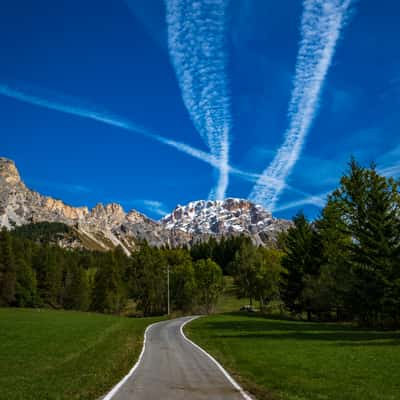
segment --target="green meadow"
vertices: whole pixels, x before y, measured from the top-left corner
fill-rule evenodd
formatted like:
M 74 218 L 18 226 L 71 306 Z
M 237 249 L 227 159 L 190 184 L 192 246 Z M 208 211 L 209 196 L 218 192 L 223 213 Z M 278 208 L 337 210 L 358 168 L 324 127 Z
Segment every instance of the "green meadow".
M 237 313 L 216 315 L 200 318 L 190 323 L 185 329 L 189 337 L 216 357 L 239 382 L 258 399 L 311 400 L 400 400 L 400 332 L 367 330 L 344 324 L 324 323 L 312 323 L 269 319 L 254 315 L 242 315 Z
M 40 400 L 87 399 L 93 400 L 105 393 L 126 374 L 136 361 L 142 347 L 144 331 L 147 325 L 158 320 L 154 318 L 130 318 L 79 312 L 26 309 L 0 309 L 0 400 Z

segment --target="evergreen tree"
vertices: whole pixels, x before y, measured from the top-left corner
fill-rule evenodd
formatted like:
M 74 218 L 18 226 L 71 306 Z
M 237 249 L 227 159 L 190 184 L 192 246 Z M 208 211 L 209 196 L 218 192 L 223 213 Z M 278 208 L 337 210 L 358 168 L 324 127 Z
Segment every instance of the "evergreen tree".
M 122 311 L 126 301 L 126 294 L 119 268 L 114 253 L 110 252 L 104 258 L 102 263 L 98 267 L 95 277 L 92 295 L 92 301 L 91 308 L 95 311 L 106 313 L 118 313 Z
M 351 316 L 352 302 L 352 290 L 354 279 L 353 272 L 351 266 L 349 248 L 351 244 L 351 236 L 342 217 L 342 213 L 340 208 L 336 202 L 330 197 L 320 217 L 315 223 L 319 236 L 322 249 L 322 260 L 321 275 L 316 281 L 308 283 L 314 286 L 314 300 L 319 310 L 322 311 L 335 310 L 337 320 Z
M 282 265 L 285 269 L 284 276 L 284 284 L 282 290 L 282 294 L 283 300 L 290 311 L 299 313 L 306 310 L 310 320 L 313 309 L 313 305 L 308 296 L 303 296 L 307 276 L 318 276 L 320 268 L 321 259 L 319 237 L 305 217 L 301 212 L 293 219 L 294 225 L 288 231 L 284 243 L 285 249 L 285 253 L 282 259 Z
M 9 233 L 6 229 L 2 229 L 0 233 L 0 306 L 7 306 L 12 304 L 15 299 L 16 279 L 16 268 L 12 246 L 11 237 Z
M 46 245 L 40 247 L 38 252 L 34 258 L 34 268 L 36 271 L 38 287 L 38 293 L 43 303 L 52 307 L 56 307 L 60 304 L 61 290 L 61 270 L 57 258 L 57 250 L 55 247 Z
M 37 285 L 36 275 L 32 268 L 26 260 L 20 255 L 16 262 L 17 270 L 16 279 L 15 302 L 16 307 L 34 307 L 38 304 Z
M 392 179 L 388 179 L 378 174 L 374 165 L 369 169 L 362 168 L 353 158 L 350 163 L 349 173 L 342 178 L 340 188 L 334 192 L 333 198 L 340 208 L 347 231 L 352 240 L 349 247 L 351 267 L 354 275 L 354 284 L 352 296 L 353 309 L 365 323 L 377 324 L 388 314 L 392 316 L 398 313 L 397 283 L 400 246 L 399 209 L 399 196 L 397 183 Z
M 160 249 L 152 248 L 145 243 L 138 252 L 133 255 L 131 265 L 128 272 L 129 274 L 128 278 L 131 297 L 137 302 L 137 308 L 143 311 L 145 315 L 163 314 L 167 308 L 167 270 L 168 262 Z
M 90 300 L 89 285 L 88 276 L 87 271 L 80 266 L 75 259 L 70 259 L 68 268 L 66 273 L 65 286 L 65 291 L 64 295 L 63 304 L 64 308 L 85 311 L 88 309 Z

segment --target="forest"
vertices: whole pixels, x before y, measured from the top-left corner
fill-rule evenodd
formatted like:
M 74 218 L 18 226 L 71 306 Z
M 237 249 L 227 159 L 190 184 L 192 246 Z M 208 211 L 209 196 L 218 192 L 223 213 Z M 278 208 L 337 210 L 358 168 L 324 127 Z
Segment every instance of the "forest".
M 233 277 L 238 296 L 262 312 L 272 312 L 310 320 L 356 321 L 364 326 L 387 327 L 398 326 L 400 322 L 400 201 L 397 181 L 380 175 L 375 166 L 363 167 L 352 159 L 337 188 L 328 197 L 326 205 L 315 220 L 309 222 L 302 212 L 294 217 L 292 227 L 280 236 L 275 245 L 269 248 L 255 246 L 249 238 L 243 236 L 222 238 L 219 242 L 214 238 L 187 248 L 172 249 L 151 247 L 144 241 L 129 258 L 120 248 L 105 253 L 74 249 L 63 249 L 51 243 L 50 238 L 69 229 L 62 224 L 40 223 L 17 228 L 10 232 L 3 229 L 0 233 L 0 305 L 15 307 L 47 307 L 123 314 L 131 301 L 143 315 L 158 315 L 167 313 L 169 275 L 171 311 L 185 313 L 211 313 L 224 287 L 224 274 Z

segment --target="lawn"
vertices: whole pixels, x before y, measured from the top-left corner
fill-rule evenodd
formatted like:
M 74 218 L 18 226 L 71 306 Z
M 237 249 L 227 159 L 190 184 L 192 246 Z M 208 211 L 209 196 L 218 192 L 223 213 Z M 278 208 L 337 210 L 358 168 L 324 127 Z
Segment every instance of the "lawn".
M 400 332 L 387 332 L 358 329 L 348 325 L 298 322 L 267 319 L 256 315 L 223 314 L 200 318 L 190 323 L 185 329 L 189 337 L 213 354 L 258 400 L 267 399 L 302 400 L 400 400 Z
M 145 327 L 157 319 L 141 318 L 128 318 L 76 312 L 22 309 L 0 309 L 0 400 L 90 399 L 94 400 L 106 392 L 128 372 L 135 362 L 141 350 Z

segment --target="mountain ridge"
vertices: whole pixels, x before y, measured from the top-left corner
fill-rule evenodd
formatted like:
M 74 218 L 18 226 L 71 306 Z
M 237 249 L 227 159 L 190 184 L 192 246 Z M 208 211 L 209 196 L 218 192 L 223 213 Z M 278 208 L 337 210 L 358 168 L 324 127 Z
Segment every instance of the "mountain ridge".
M 230 198 L 219 201 L 196 200 L 183 206 L 179 205 L 169 214 L 157 222 L 134 209 L 127 212 L 117 202 L 104 205 L 100 203 L 91 209 L 85 206 L 73 207 L 60 200 L 45 196 L 26 187 L 14 162 L 4 157 L 0 157 L 0 227 L 11 229 L 18 226 L 39 222 L 55 222 L 74 227 L 82 242 L 69 245 L 87 247 L 87 243 L 95 244 L 96 249 L 110 250 L 120 245 L 128 255 L 135 250 L 139 243 L 145 239 L 150 245 L 176 247 L 206 240 L 212 236 L 218 238 L 224 236 L 244 234 L 250 236 L 255 243 L 263 245 L 273 242 L 281 231 L 286 230 L 292 224 L 288 221 L 274 218 L 271 213 L 260 206 L 243 199 Z

